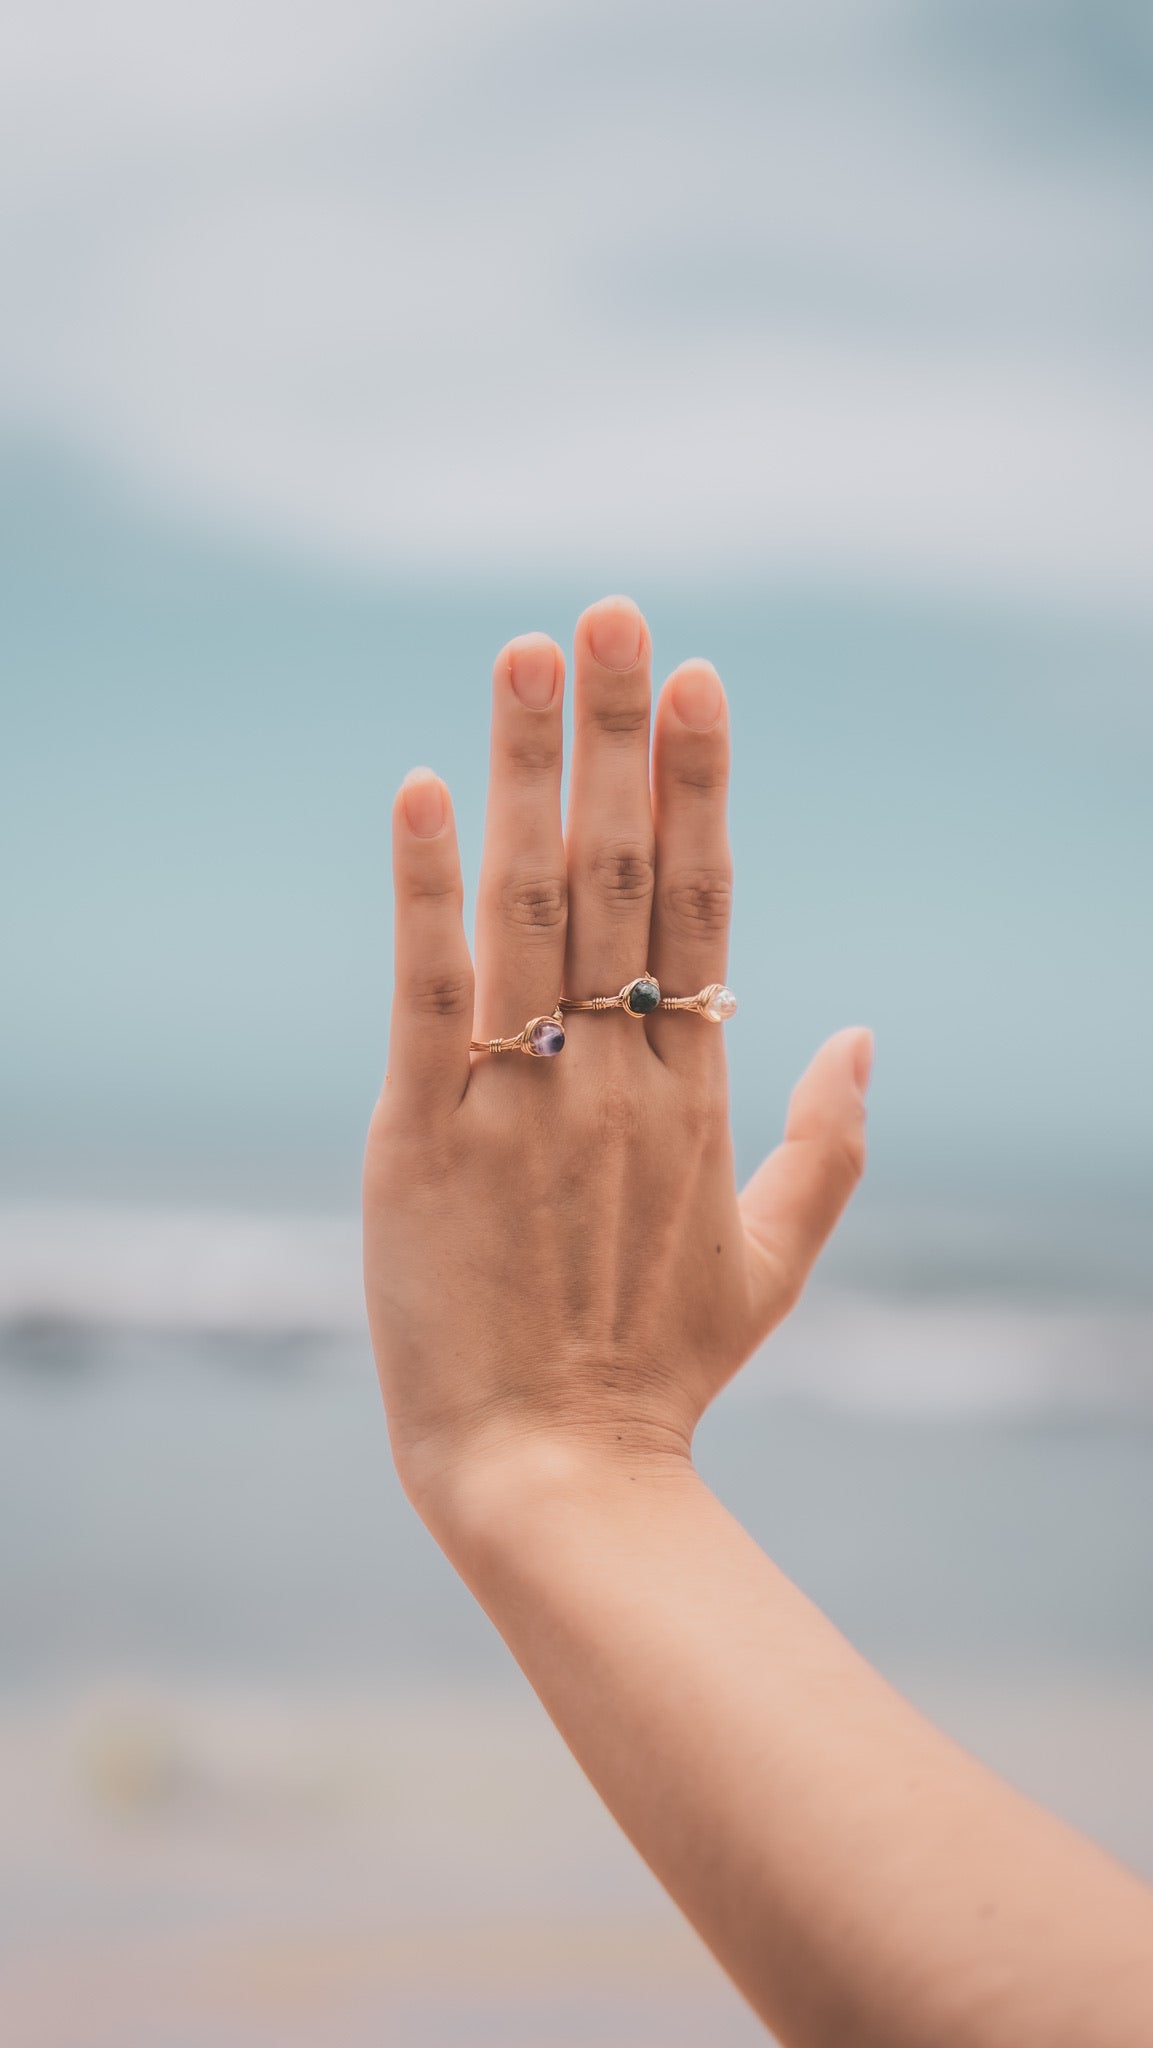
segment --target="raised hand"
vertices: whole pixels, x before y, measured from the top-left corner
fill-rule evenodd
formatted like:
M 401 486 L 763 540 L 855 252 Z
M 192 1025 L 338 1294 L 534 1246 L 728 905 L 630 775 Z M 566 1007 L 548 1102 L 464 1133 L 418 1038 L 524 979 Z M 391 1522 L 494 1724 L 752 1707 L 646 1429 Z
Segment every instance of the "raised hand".
M 724 1511 L 691 1465 L 691 1435 L 705 1405 L 792 1304 L 861 1171 L 870 1035 L 848 1029 L 825 1044 L 794 1092 L 783 1142 L 737 1197 L 727 1115 L 723 1024 L 675 1008 L 563 1010 L 566 1044 L 528 1057 L 515 1047 L 526 1024 L 653 975 L 666 995 L 688 997 L 724 980 L 730 889 L 724 808 L 729 736 L 721 684 L 706 662 L 684 663 L 662 689 L 649 768 L 649 636 L 635 606 L 610 598 L 577 624 L 575 738 L 567 832 L 560 830 L 562 657 L 542 636 L 515 641 L 498 657 L 475 986 L 462 926 L 460 870 L 447 791 L 427 770 L 411 775 L 396 803 L 397 969 L 389 1077 L 372 1121 L 364 1180 L 369 1313 L 397 1465 L 408 1494 L 495 1624 L 609 1809 L 778 2039 L 792 2048 L 1135 2048 L 1153 2039 L 1153 1900 L 1130 1875 L 990 1776 L 898 1698 Z
M 464 936 L 460 863 L 448 790 L 430 770 L 413 770 L 395 803 L 396 971 L 388 1076 L 371 1123 L 365 1174 L 367 1303 L 397 1466 L 410 1497 L 434 1524 L 450 1511 L 452 1489 L 483 1461 L 550 1446 L 616 1460 L 686 1459 L 701 1411 L 796 1300 L 862 1169 L 870 1034 L 843 1030 L 823 1047 L 794 1092 L 783 1141 L 737 1198 L 729 1126 L 723 1025 L 678 1011 L 564 1013 L 565 1047 L 553 1058 L 470 1051 L 470 1044 L 511 1037 L 567 1000 L 610 994 L 649 971 L 667 997 L 688 996 L 725 979 L 732 878 L 725 818 L 729 721 L 721 682 L 707 661 L 685 661 L 660 691 L 650 762 L 650 637 L 641 613 L 627 598 L 607 598 L 586 612 L 576 626 L 574 736 L 567 826 L 561 823 L 563 655 L 549 638 L 530 634 L 508 644 L 495 661 L 489 794 L 473 970 Z M 737 1029 L 765 1033 L 771 1020 L 743 1014 Z

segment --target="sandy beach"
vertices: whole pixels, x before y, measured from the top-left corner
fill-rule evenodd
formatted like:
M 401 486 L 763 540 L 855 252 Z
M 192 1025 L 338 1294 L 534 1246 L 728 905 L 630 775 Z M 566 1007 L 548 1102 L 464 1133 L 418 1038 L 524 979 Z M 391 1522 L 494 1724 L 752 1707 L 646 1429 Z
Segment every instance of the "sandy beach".
M 27 2048 L 224 2048 L 323 2042 L 335 2048 L 444 2048 L 491 2041 L 546 2048 L 665 2042 L 753 2048 L 764 2036 L 609 1821 L 532 1699 L 518 1688 L 431 1691 L 422 1697 L 162 1687 L 123 1681 L 80 1694 L 8 1705 L 0 1716 L 0 1896 L 3 1900 L 3 1996 L 8 2038 Z M 1121 1684 L 1058 1672 L 978 1683 L 961 1672 L 902 1673 L 915 1697 L 1014 1781 L 1097 1833 L 1153 1877 L 1153 1682 Z
M 156 1327 L 157 1285 L 106 1224 L 64 1275 L 73 1311 L 87 1285 L 89 1322 L 11 1321 L 0 1351 L 0 1543 L 19 1568 L 0 1576 L 0 1999 L 8 2037 L 26 2048 L 501 2048 L 752 2048 L 764 2035 L 602 1810 L 495 1637 L 413 1516 L 391 1472 L 368 1347 L 352 1328 L 259 1328 L 264 1296 L 322 1312 L 330 1291 L 326 1225 L 313 1294 L 302 1293 L 307 1232 L 265 1221 L 238 1268 L 172 1295 L 174 1328 Z M 867 1300 L 821 1292 L 702 1430 L 699 1461 L 725 1501 L 898 1685 L 1007 1776 L 1153 1877 L 1153 1650 L 1148 1521 L 1153 1474 L 1144 1311 L 1088 1302 L 1066 1318 L 1001 1301 Z M 184 1227 L 184 1264 L 209 1276 L 223 1225 Z M 296 1255 L 296 1296 L 263 1263 L 269 1242 Z M 130 1282 L 99 1319 L 119 1270 Z

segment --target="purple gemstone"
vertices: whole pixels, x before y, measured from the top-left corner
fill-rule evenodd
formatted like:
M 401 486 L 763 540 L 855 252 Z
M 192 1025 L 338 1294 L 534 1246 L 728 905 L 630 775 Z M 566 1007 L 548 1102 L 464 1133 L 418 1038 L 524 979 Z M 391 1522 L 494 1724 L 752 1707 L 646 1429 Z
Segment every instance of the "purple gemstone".
M 562 1026 L 553 1019 L 543 1019 L 535 1024 L 529 1035 L 528 1043 L 532 1055 L 543 1057 L 554 1057 L 563 1049 L 565 1042 L 565 1032 Z

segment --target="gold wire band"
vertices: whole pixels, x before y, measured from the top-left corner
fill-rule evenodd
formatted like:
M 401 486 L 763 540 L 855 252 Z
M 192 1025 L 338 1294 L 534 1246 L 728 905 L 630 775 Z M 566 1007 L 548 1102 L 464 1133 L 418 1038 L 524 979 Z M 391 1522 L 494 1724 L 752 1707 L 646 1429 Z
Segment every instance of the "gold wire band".
M 716 984 L 711 984 L 694 995 L 681 997 L 663 997 L 661 1007 L 667 1010 L 690 1011 L 698 1012 L 702 1010 L 706 1002 L 720 987 Z
M 639 982 L 650 983 L 659 990 L 655 977 L 647 973 L 629 982 L 614 996 L 603 995 L 581 1000 L 561 997 L 559 1007 L 562 1012 L 593 1012 L 621 1008 L 633 1016 L 655 1015 L 658 1010 L 689 1012 L 704 1016 L 708 1021 L 722 1022 L 735 1013 L 736 1000 L 725 984 L 716 982 L 707 985 L 694 995 L 678 996 L 659 995 L 659 1002 L 647 1010 L 633 1010 L 627 999 Z
M 571 999 L 562 997 L 558 1006 L 562 1012 L 584 1012 L 623 1009 L 631 1016 L 638 1017 L 653 1013 L 660 1003 L 659 986 L 654 976 L 648 971 L 632 978 L 614 995 L 599 995 L 589 999 Z M 658 1002 L 645 1010 L 634 1010 L 628 1000 L 633 990 L 642 983 L 651 985 L 658 990 Z
M 662 997 L 661 1008 L 665 1010 L 686 1011 L 705 1016 L 709 1021 L 722 1022 L 736 1011 L 736 1000 L 725 984 L 713 982 L 691 996 L 677 997 Z M 713 1007 L 721 997 L 725 1001 L 720 1011 Z
M 584 1012 L 601 1011 L 623 1007 L 621 996 L 599 996 L 585 1000 L 562 998 L 560 1005 L 562 1012 Z
M 556 1056 L 542 1053 L 541 1049 L 532 1043 L 532 1037 L 539 1027 L 551 1024 L 560 1027 L 562 1034 L 562 1045 L 556 1051 L 563 1049 L 563 1024 L 559 1003 L 554 1012 L 530 1018 L 519 1032 L 507 1037 L 499 1037 L 483 1041 L 470 1040 L 470 1050 L 490 1054 L 518 1051 L 534 1057 Z
M 691 996 L 662 996 L 654 976 L 647 972 L 627 982 L 615 996 L 600 995 L 587 999 L 560 998 L 554 1012 L 531 1017 L 518 1033 L 482 1041 L 470 1039 L 470 1050 L 492 1055 L 516 1051 L 535 1057 L 551 1057 L 564 1048 L 563 1013 L 604 1011 L 619 1009 L 636 1018 L 654 1014 L 658 1008 L 696 1013 L 714 1022 L 724 1022 L 736 1010 L 736 999 L 724 984 L 713 982 Z M 645 1009 L 632 1009 L 629 996 L 641 983 L 657 990 L 658 1002 Z M 550 1035 L 541 1028 L 551 1025 L 560 1028 L 561 1044 L 554 1046 L 539 1042 Z

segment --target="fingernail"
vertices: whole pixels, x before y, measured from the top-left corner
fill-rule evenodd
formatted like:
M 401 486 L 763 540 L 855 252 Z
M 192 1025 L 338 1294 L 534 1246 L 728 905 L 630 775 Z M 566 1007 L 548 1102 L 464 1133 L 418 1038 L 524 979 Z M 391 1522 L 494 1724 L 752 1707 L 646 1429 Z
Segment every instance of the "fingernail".
M 866 1092 L 869 1084 L 874 1058 L 874 1037 L 870 1029 L 859 1034 L 855 1044 L 853 1058 L 854 1072 L 857 1085 L 862 1095 Z
M 703 732 L 711 729 L 719 720 L 723 704 L 723 692 L 719 678 L 710 663 L 698 662 L 677 671 L 671 685 L 672 702 L 681 722 L 690 729 Z
M 620 672 L 628 671 L 636 666 L 640 657 L 643 635 L 643 621 L 639 611 L 629 598 L 617 598 L 604 601 L 589 613 L 588 634 L 591 651 L 601 667 Z
M 558 672 L 557 649 L 551 641 L 534 637 L 511 643 L 508 652 L 509 675 L 512 688 L 522 704 L 531 709 L 543 710 L 551 704 L 555 695 Z
M 426 839 L 436 836 L 446 822 L 446 808 L 443 787 L 433 771 L 419 766 L 408 773 L 402 787 L 403 808 L 409 828 L 416 837 Z

